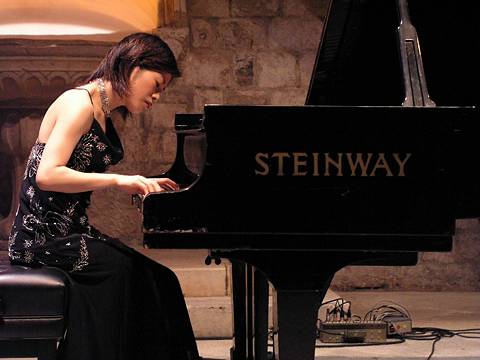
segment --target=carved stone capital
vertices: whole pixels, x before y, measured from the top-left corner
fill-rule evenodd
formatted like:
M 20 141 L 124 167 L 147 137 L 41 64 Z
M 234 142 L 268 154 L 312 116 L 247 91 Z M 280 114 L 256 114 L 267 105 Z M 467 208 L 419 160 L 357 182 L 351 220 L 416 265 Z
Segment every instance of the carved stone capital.
M 19 39 L 0 39 L 0 108 L 12 107 L 21 108 L 25 107 L 29 108 L 33 107 L 44 108 L 62 92 L 69 88 L 78 86 L 89 73 L 94 70 L 113 43 L 75 40 L 41 40 Z

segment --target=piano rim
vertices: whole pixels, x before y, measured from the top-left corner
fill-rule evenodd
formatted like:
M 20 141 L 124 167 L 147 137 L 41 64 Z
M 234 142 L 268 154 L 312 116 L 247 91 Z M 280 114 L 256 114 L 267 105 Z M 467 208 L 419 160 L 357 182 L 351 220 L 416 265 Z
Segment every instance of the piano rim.
M 453 244 L 453 234 L 359 234 L 337 233 L 273 233 L 201 232 L 144 232 L 143 242 L 145 247 L 150 248 L 204 249 L 245 250 L 275 250 L 298 251 L 312 250 L 317 251 L 368 251 L 389 252 L 393 251 L 410 252 L 448 252 L 452 250 Z M 387 240 L 389 246 L 384 246 Z

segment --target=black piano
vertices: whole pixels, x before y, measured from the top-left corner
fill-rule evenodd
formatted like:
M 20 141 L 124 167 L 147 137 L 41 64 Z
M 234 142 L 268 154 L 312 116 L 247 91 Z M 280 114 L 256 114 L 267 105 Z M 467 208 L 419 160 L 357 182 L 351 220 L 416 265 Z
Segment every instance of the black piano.
M 232 261 L 234 334 L 231 356 L 232 360 L 267 359 L 268 281 L 273 285 L 273 352 L 276 360 L 314 359 L 318 309 L 336 271 L 348 265 L 415 265 L 419 252 L 451 251 L 456 219 L 480 216 L 479 176 L 475 165 L 479 159 L 478 92 L 467 91 L 477 86 L 474 75 L 478 28 L 474 20 L 473 1 L 395 0 L 332 0 L 329 7 L 305 106 L 256 106 L 206 105 L 202 114 L 176 114 L 177 157 L 172 167 L 160 176 L 168 176 L 182 185 L 179 191 L 148 194 L 138 203 L 143 214 L 144 242 L 148 248 L 205 248 L 210 250 L 208 261 Z M 202 165 L 195 169 L 185 160 L 193 154 Z

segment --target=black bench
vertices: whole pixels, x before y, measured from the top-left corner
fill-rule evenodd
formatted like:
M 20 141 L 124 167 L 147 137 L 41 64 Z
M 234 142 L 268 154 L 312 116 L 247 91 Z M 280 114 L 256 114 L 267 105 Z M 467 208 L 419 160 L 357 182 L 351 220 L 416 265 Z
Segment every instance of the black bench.
M 16 265 L 0 265 L 0 357 L 36 357 L 40 360 L 55 360 L 58 341 L 64 336 L 66 322 L 67 306 L 68 276 L 59 269 L 46 267 L 40 268 L 32 268 Z

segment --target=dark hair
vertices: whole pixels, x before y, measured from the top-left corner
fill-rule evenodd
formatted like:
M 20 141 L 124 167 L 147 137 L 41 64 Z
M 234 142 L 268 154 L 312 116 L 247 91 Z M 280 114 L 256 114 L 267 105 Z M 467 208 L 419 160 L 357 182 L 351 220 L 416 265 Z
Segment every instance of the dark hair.
M 138 66 L 143 69 L 159 72 L 165 72 L 171 74 L 173 78 L 181 76 L 174 54 L 170 48 L 159 36 L 147 33 L 140 32 L 129 35 L 125 37 L 110 49 L 99 65 L 96 70 L 87 77 L 86 82 L 92 81 L 98 78 L 102 78 L 111 82 L 111 85 L 114 91 L 121 96 L 127 95 L 129 91 L 128 86 L 129 77 L 134 67 Z

